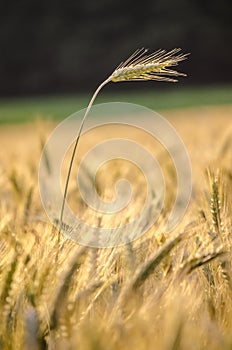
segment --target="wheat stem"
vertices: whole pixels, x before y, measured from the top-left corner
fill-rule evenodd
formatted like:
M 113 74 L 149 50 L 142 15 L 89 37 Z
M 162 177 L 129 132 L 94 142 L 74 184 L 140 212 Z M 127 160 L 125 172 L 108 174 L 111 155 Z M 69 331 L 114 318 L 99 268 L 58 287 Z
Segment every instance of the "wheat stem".
M 100 84 L 94 93 L 92 97 L 86 110 L 79 129 L 76 140 L 74 146 L 70 162 L 67 176 L 65 186 L 64 194 L 63 198 L 62 203 L 60 218 L 60 222 L 59 233 L 61 232 L 63 220 L 64 210 L 67 194 L 70 178 L 71 173 L 74 160 L 77 148 L 84 125 L 85 121 L 94 102 L 97 96 L 100 91 L 110 80 L 110 78 L 108 78 Z

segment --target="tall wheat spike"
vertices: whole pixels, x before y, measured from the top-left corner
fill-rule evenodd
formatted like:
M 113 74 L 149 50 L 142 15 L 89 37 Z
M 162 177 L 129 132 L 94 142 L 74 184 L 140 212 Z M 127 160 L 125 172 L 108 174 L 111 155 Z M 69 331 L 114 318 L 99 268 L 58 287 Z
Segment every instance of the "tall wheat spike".
M 172 77 L 185 76 L 185 74 L 169 69 L 169 67 L 176 66 L 181 61 L 185 60 L 188 54 L 184 54 L 180 53 L 181 49 L 180 48 L 176 48 L 168 52 L 165 50 L 159 50 L 151 54 L 147 54 L 148 50 L 143 48 L 137 50 L 125 61 L 120 64 L 107 79 L 100 84 L 94 93 L 88 105 L 81 123 L 74 146 L 70 162 L 67 176 L 65 186 L 60 216 L 59 234 L 61 232 L 63 221 L 64 208 L 67 195 L 68 187 L 73 163 L 79 141 L 83 128 L 85 120 L 97 96 L 100 91 L 107 83 L 112 82 L 132 81 L 151 80 L 174 82 L 178 81 Z

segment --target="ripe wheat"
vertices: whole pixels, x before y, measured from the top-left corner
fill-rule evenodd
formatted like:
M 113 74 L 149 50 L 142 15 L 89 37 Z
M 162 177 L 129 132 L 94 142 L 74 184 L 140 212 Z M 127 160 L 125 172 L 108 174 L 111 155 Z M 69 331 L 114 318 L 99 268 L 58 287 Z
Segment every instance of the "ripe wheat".
M 185 76 L 185 74 L 169 69 L 169 67 L 177 65 L 180 61 L 186 60 L 188 54 L 180 54 L 181 48 L 176 48 L 168 52 L 164 50 L 159 50 L 151 54 L 147 55 L 147 49 L 138 49 L 125 61 L 120 64 L 108 78 L 99 85 L 92 97 L 86 110 L 80 126 L 74 146 L 70 162 L 67 176 L 65 184 L 65 187 L 60 216 L 59 233 L 60 233 L 63 226 L 63 220 L 64 208 L 67 195 L 68 187 L 73 163 L 79 141 L 83 128 L 85 120 L 99 92 L 107 83 L 112 82 L 132 81 L 139 80 L 137 81 L 145 80 L 143 81 L 152 80 L 174 82 L 178 81 L 168 76 Z
M 186 76 L 186 74 L 178 72 L 177 71 L 168 69 L 168 67 L 175 66 L 181 61 L 186 59 L 187 54 L 176 54 L 180 52 L 180 48 L 174 49 L 167 53 L 165 50 L 159 50 L 151 54 L 147 55 L 147 49 L 140 49 L 130 56 L 126 61 L 121 63 L 109 78 L 110 81 L 117 82 L 131 80 L 156 80 L 163 81 L 176 82 L 177 80 L 167 76 Z

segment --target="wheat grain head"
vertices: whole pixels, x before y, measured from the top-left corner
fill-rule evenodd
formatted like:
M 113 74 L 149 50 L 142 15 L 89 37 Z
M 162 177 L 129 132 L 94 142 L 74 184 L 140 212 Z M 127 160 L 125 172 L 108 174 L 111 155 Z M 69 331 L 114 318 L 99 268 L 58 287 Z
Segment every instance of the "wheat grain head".
M 168 77 L 169 76 L 186 76 L 186 74 L 178 72 L 174 70 L 168 69 L 168 67 L 175 66 L 181 61 L 185 60 L 188 54 L 180 54 L 181 48 L 176 48 L 168 52 L 164 50 L 159 50 L 155 52 L 148 55 L 146 54 L 148 50 L 146 49 L 139 49 L 134 52 L 126 61 L 121 63 L 112 74 L 108 79 L 113 82 L 118 82 L 130 80 L 135 80 L 133 81 L 142 80 L 153 80 L 175 82 L 178 80 Z

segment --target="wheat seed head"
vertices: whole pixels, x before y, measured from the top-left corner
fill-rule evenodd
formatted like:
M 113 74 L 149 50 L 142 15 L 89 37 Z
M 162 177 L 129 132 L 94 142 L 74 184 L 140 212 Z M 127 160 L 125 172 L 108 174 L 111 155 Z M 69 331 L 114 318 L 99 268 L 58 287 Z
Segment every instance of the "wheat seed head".
M 149 50 L 142 48 L 137 50 L 125 61 L 120 64 L 112 74 L 109 79 L 109 80 L 113 82 L 117 82 L 131 80 L 154 80 L 163 81 L 174 82 L 178 81 L 172 77 L 179 76 L 186 76 L 186 74 L 169 69 L 169 67 L 176 66 L 179 62 L 185 60 L 189 54 L 184 54 L 180 53 L 181 49 L 180 48 L 176 48 L 168 52 L 165 50 L 159 50 L 155 52 L 150 54 L 146 54 Z

